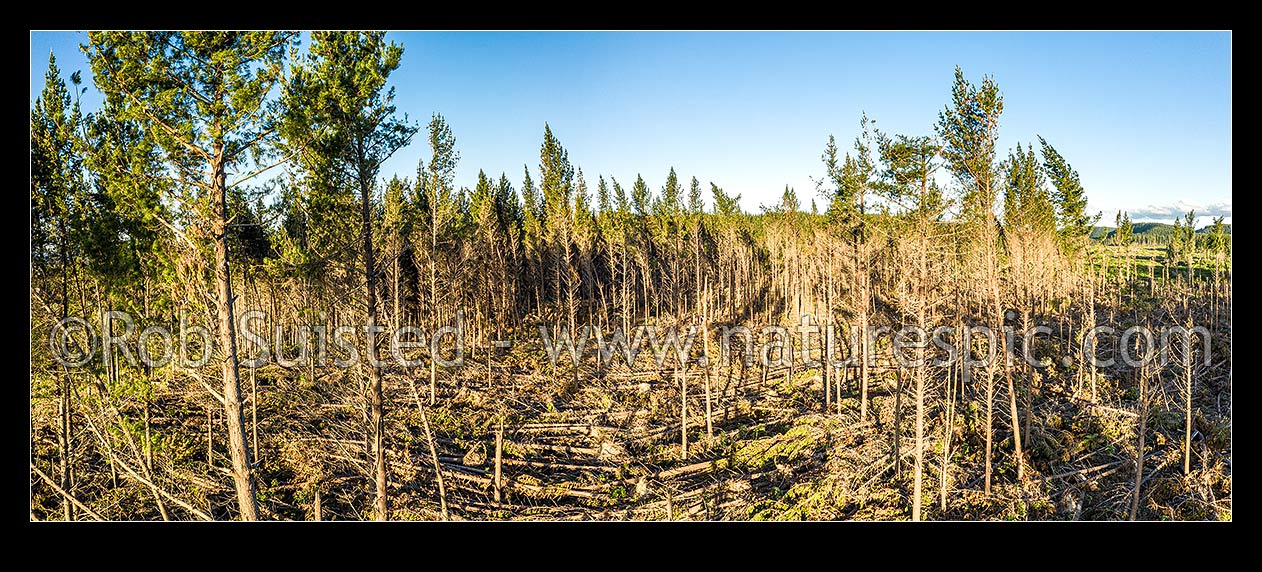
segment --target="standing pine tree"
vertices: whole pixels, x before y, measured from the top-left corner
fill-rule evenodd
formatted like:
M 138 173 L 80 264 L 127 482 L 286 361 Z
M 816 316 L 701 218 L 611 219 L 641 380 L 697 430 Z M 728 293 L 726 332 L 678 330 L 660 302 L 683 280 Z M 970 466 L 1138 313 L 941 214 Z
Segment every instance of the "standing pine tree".
M 555 327 L 562 315 L 568 316 L 570 340 L 575 333 L 575 315 L 574 298 L 578 277 L 575 271 L 571 254 L 573 239 L 573 219 L 574 171 L 568 157 L 568 153 L 553 134 L 549 126 L 545 124 L 544 140 L 540 150 L 540 189 L 543 202 L 542 230 L 546 249 L 549 254 L 549 279 L 552 285 L 551 300 L 557 307 L 563 307 L 565 311 L 557 313 Z
M 1093 217 L 1086 214 L 1087 198 L 1078 174 L 1057 150 L 1048 143 L 1043 137 L 1039 136 L 1042 152 L 1043 166 L 1055 190 L 1052 197 L 1056 209 L 1057 229 L 1062 249 L 1071 257 L 1081 252 L 1087 247 L 1091 231 L 1100 217 L 1100 212 Z
M 301 164 L 311 173 L 314 184 L 333 193 L 353 188 L 358 192 L 360 243 L 365 281 L 366 327 L 375 327 L 378 322 L 378 247 L 373 236 L 373 193 L 380 164 L 409 142 L 417 129 L 406 121 L 395 117 L 394 90 L 385 87 L 388 77 L 399 65 L 403 47 L 384 41 L 384 32 L 362 33 L 314 32 L 307 57 L 294 71 L 293 77 L 284 94 L 286 117 L 282 132 L 295 148 Z M 384 396 L 377 347 L 367 346 L 365 351 L 369 385 L 371 445 L 376 489 L 376 520 L 388 520 L 388 472 L 385 453 Z
M 431 332 L 436 332 L 439 326 L 438 322 L 442 314 L 438 298 L 438 281 L 439 243 L 440 237 L 444 238 L 447 227 L 458 214 L 457 195 L 453 188 L 455 169 L 460 157 L 459 152 L 455 150 L 455 137 L 443 116 L 435 113 L 427 126 L 431 157 L 427 167 L 422 161 L 418 166 L 417 181 L 421 197 L 422 213 L 425 222 L 428 259 L 429 316 Z M 431 355 L 430 370 L 429 404 L 433 405 L 436 401 L 437 355 Z M 432 344 L 432 352 L 437 354 L 437 344 Z
M 934 181 L 934 174 L 940 166 L 938 143 L 929 137 L 889 136 L 878 134 L 879 154 L 884 166 L 880 188 L 882 195 L 898 207 L 914 239 L 896 245 L 899 257 L 915 270 L 901 278 L 895 291 L 898 308 L 923 332 L 928 331 L 936 308 L 942 299 L 938 292 L 942 283 L 941 261 L 944 255 L 936 249 L 939 221 L 947 205 L 941 190 Z M 923 344 L 916 353 L 914 372 L 915 388 L 915 434 L 912 521 L 921 521 L 923 473 L 925 469 L 924 450 L 926 408 L 925 398 L 928 388 L 930 373 Z M 896 457 L 902 430 L 896 425 L 894 429 Z M 901 416 L 896 411 L 896 420 Z
M 868 404 L 870 337 L 867 333 L 872 297 L 866 206 L 866 196 L 873 187 L 876 169 L 872 156 L 872 121 L 864 114 L 860 121 L 861 132 L 854 142 L 855 155 L 846 154 L 843 161 L 838 161 L 836 143 L 831 135 L 822 157 L 833 192 L 827 212 L 849 246 L 848 266 L 850 273 L 852 298 L 851 307 L 856 318 L 860 338 L 859 357 L 860 420 L 867 420 Z
M 78 143 L 82 119 L 77 103 L 72 105 L 71 97 L 54 57 L 50 52 L 44 87 L 31 112 L 31 238 L 32 298 L 57 305 L 52 320 L 62 320 L 70 316 L 70 282 L 78 252 L 76 236 L 84 219 L 84 182 L 81 175 L 83 159 Z M 56 473 L 60 488 L 72 491 L 73 471 L 71 439 L 71 411 L 72 377 L 64 368 L 57 380 L 58 417 L 57 438 L 59 459 Z M 63 518 L 68 521 L 75 519 L 75 508 L 70 499 L 62 499 Z
M 979 87 L 966 80 L 961 69 L 956 67 L 952 92 L 952 102 L 940 113 L 936 128 L 943 145 L 942 155 L 949 170 L 964 190 L 962 211 L 973 252 L 968 258 L 973 266 L 967 270 L 976 278 L 979 289 L 987 293 L 992 331 L 1002 332 L 1003 314 L 999 288 L 998 228 L 994 211 L 998 188 L 999 170 L 995 157 L 1000 115 L 1003 111 L 1003 97 L 992 77 L 984 77 Z M 985 464 L 984 489 L 987 496 L 991 492 L 993 432 L 994 368 L 992 364 L 986 368 L 985 397 Z
M 86 49 L 97 85 L 110 103 L 120 106 L 123 117 L 139 121 L 165 152 L 168 169 L 164 175 L 199 190 L 196 201 L 210 208 L 198 210 L 195 222 L 213 245 L 218 337 L 223 379 L 223 403 L 228 430 L 233 479 L 242 520 L 256 520 L 258 515 L 252 457 L 245 437 L 228 247 L 228 190 L 268 169 L 270 165 L 242 173 L 237 170 L 258 167 L 258 157 L 266 157 L 268 128 L 263 111 L 265 99 L 281 79 L 284 56 L 293 34 L 270 32 L 92 32 Z M 229 182 L 229 172 L 238 176 Z
M 523 165 L 524 175 L 521 192 L 522 198 L 522 244 L 525 258 L 529 268 L 528 274 L 534 296 L 533 308 L 538 312 L 542 309 L 544 285 L 543 252 L 545 245 L 543 214 L 543 202 L 534 184 L 527 166 Z

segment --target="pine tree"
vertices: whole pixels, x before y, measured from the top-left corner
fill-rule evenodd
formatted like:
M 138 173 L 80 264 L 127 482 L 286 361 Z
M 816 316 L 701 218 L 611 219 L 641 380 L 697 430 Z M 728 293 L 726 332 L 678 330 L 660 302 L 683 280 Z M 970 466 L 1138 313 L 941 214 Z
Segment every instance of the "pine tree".
M 998 236 L 994 208 L 997 197 L 999 171 L 995 159 L 999 122 L 1004 106 L 1003 98 L 995 81 L 989 76 L 983 78 L 980 86 L 975 86 L 965 78 L 962 70 L 956 66 L 951 103 L 940 113 L 936 129 L 943 146 L 942 154 L 949 171 L 963 188 L 962 217 L 972 235 L 973 256 L 967 257 L 974 266 L 970 270 L 979 282 L 978 287 L 989 294 L 991 329 L 1002 332 L 1003 312 L 999 289 L 999 275 Z M 985 395 L 985 460 L 984 491 L 988 496 L 991 490 L 993 438 L 993 393 L 994 366 L 986 368 Z
M 922 331 L 928 331 L 933 320 L 932 309 L 940 300 L 936 291 L 941 281 L 940 260 L 942 256 L 935 251 L 937 223 L 946 207 L 943 194 L 934 181 L 934 174 L 940 165 L 938 158 L 940 147 L 928 137 L 890 136 L 877 133 L 879 155 L 884 166 L 879 187 L 881 194 L 891 202 L 901 207 L 902 215 L 913 229 L 915 242 L 898 244 L 901 256 L 908 260 L 914 272 L 902 278 L 896 290 L 900 309 Z M 912 521 L 921 521 L 926 405 L 925 400 L 929 371 L 925 352 L 923 348 L 917 350 L 916 360 L 919 366 L 914 368 L 915 390 L 915 434 Z M 896 425 L 894 431 L 894 453 L 897 460 L 902 429 Z M 901 412 L 896 412 L 896 420 L 901 417 Z
M 368 328 L 378 324 L 379 241 L 374 240 L 372 201 L 380 164 L 409 142 L 417 128 L 404 119 L 395 118 L 394 90 L 385 86 L 390 74 L 398 68 L 403 51 L 400 45 L 384 42 L 384 32 L 314 32 L 308 54 L 303 64 L 295 68 L 292 80 L 285 88 L 283 97 L 286 119 L 281 131 L 294 147 L 302 166 L 312 173 L 314 184 L 335 194 L 354 187 L 358 193 L 360 243 L 365 281 L 365 303 Z M 376 347 L 367 347 L 365 353 L 369 379 L 370 425 L 376 496 L 375 515 L 378 520 L 388 520 L 388 470 L 385 452 L 385 407 L 381 371 L 375 364 L 379 352 Z
M 581 168 L 576 168 L 575 180 L 574 205 L 572 212 L 573 244 L 575 248 L 574 274 L 575 289 L 580 290 L 578 300 L 593 300 L 596 286 L 594 262 L 598 240 L 598 231 L 592 206 L 590 193 Z M 592 317 L 588 311 L 588 318 Z
M 502 172 L 496 190 L 496 207 L 498 215 L 499 231 L 503 238 L 506 254 L 504 283 L 500 295 L 500 303 L 502 307 L 502 314 L 506 317 L 511 316 L 514 325 L 518 320 L 518 278 L 523 270 L 523 265 L 521 248 L 522 242 L 523 217 L 522 208 L 517 194 L 505 174 Z M 498 322 L 497 330 L 505 324 Z
M 534 300 L 533 308 L 537 311 L 542 309 L 543 300 L 542 296 L 544 285 L 543 250 L 545 243 L 543 220 L 543 202 L 532 180 L 528 167 L 523 166 L 524 176 L 521 192 L 522 198 L 522 221 L 523 248 L 528 265 Z
M 721 217 L 732 217 L 741 214 L 740 206 L 739 205 L 741 196 L 739 194 L 735 195 L 729 195 L 721 188 L 711 182 L 710 185 L 712 200 L 712 213 Z
M 565 313 L 569 318 L 571 335 L 573 335 L 575 309 L 572 305 L 577 279 L 571 257 L 574 230 L 573 222 L 574 170 L 569 161 L 568 153 L 553 134 L 549 126 L 545 124 L 544 140 L 540 149 L 540 190 L 543 202 L 541 219 L 544 247 L 548 255 L 547 279 L 553 288 L 549 300 L 559 305 L 565 304 Z
M 1210 236 L 1209 251 L 1215 258 L 1215 268 L 1218 269 L 1226 261 L 1229 249 L 1230 241 L 1225 230 L 1224 216 L 1214 217 Z
M 382 231 L 391 279 L 390 298 L 392 305 L 391 318 L 392 326 L 396 330 L 404 324 L 404 307 L 407 287 L 406 281 L 415 275 L 404 276 L 405 271 L 415 265 L 411 261 L 410 240 L 414 230 L 416 220 L 415 206 L 411 200 L 410 181 L 393 176 L 387 183 L 383 197 Z
M 76 147 L 82 120 L 77 106 L 72 105 L 71 97 L 51 52 L 43 90 L 35 102 L 31 115 L 31 253 L 35 271 L 55 272 L 69 268 L 72 256 L 70 250 L 77 209 L 82 209 L 84 183 L 81 177 L 83 158 Z
M 1086 214 L 1087 198 L 1077 173 L 1057 150 L 1048 143 L 1043 137 L 1039 136 L 1043 159 L 1043 166 L 1055 190 L 1053 197 L 1062 249 L 1071 256 L 1080 252 L 1087 246 L 1091 231 L 1100 218 L 1100 212 L 1093 217 Z
M 497 292 L 497 284 L 507 272 L 505 251 L 508 245 L 503 242 L 507 235 L 501 221 L 497 184 L 480 169 L 477 182 L 470 198 L 470 214 L 474 227 L 474 247 L 472 251 L 474 273 L 473 279 L 477 286 L 475 294 L 475 307 L 479 308 L 478 326 L 501 321 L 506 317 L 499 315 L 502 309 L 496 306 L 496 297 L 503 292 Z M 483 332 L 489 335 L 489 327 Z
M 650 213 L 650 206 L 651 194 L 646 183 L 641 176 L 637 174 L 637 178 L 632 188 L 631 197 L 631 204 L 634 214 L 638 215 L 642 217 L 647 217 Z
M 109 101 L 121 107 L 123 117 L 139 121 L 165 152 L 172 176 L 201 190 L 200 199 L 210 204 L 209 214 L 198 217 L 214 248 L 217 319 L 223 371 L 223 403 L 229 431 L 229 447 L 240 515 L 243 520 L 258 519 L 252 456 L 246 441 L 242 410 L 232 290 L 227 246 L 228 190 L 266 170 L 267 166 L 229 181 L 227 175 L 254 157 L 265 156 L 267 128 L 261 113 L 266 96 L 281 79 L 283 59 L 293 33 L 268 32 L 92 32 L 86 49 L 97 85 Z
M 421 203 L 428 244 L 424 247 L 428 252 L 428 274 L 430 331 L 437 331 L 442 313 L 438 299 L 438 274 L 440 237 L 446 243 L 448 227 L 460 212 L 459 197 L 453 187 L 455 170 L 461 156 L 455 148 L 455 138 L 443 115 L 435 113 L 427 126 L 428 140 L 431 152 L 429 164 L 418 163 L 417 181 L 423 198 Z M 436 400 L 437 359 L 431 355 L 430 364 L 430 381 L 429 404 L 433 405 Z
M 682 238 L 681 217 L 683 210 L 683 190 L 673 166 L 669 172 L 661 192 L 652 205 L 652 241 L 657 245 L 662 246 L 661 255 L 653 258 L 659 262 L 658 271 L 668 285 L 670 296 L 670 304 L 678 318 L 681 311 L 683 300 L 681 278 Z
M 49 308 L 55 321 L 70 317 L 70 286 L 79 252 L 80 227 L 84 219 L 84 182 L 81 176 L 83 159 L 79 143 L 79 131 L 82 120 L 77 103 L 72 105 L 71 97 L 54 57 L 50 52 L 44 87 L 31 112 L 31 212 L 31 239 L 32 300 L 40 300 L 43 305 L 57 304 L 56 308 Z M 72 403 L 73 381 L 68 372 L 62 371 L 56 381 L 58 466 L 56 473 L 60 488 L 68 491 L 73 489 Z M 77 511 L 70 499 L 62 499 L 62 518 L 67 521 L 74 520 Z M 78 72 L 72 77 L 77 88 Z M 32 329 L 32 341 L 36 334 Z
M 859 363 L 860 419 L 866 421 L 868 408 L 869 356 L 869 336 L 867 335 L 872 298 L 866 203 L 867 194 L 874 188 L 875 165 L 872 156 L 872 140 L 873 122 L 864 113 L 860 120 L 860 132 L 853 144 L 855 156 L 848 154 L 839 162 L 835 139 L 831 135 L 821 158 L 826 170 L 826 181 L 832 186 L 827 215 L 848 246 L 852 298 L 851 309 L 857 320 L 857 327 L 860 332 Z
M 1026 151 L 1018 144 L 1015 153 L 1010 153 L 1008 159 L 1004 164 L 1005 169 L 1003 203 L 1005 227 L 1023 232 L 1038 235 L 1051 233 L 1057 230 L 1053 204 L 1045 188 L 1046 178 L 1041 167 L 1036 161 L 1033 149 Z

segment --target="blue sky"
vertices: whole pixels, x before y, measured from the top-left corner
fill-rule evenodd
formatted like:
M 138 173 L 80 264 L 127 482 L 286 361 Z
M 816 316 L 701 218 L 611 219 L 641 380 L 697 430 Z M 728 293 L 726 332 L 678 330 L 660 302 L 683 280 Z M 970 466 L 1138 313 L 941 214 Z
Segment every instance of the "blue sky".
M 926 135 L 949 98 L 954 66 L 960 65 L 971 81 L 993 74 L 1006 98 L 999 144 L 1002 151 L 1044 135 L 1079 171 L 1093 210 L 1104 210 L 1103 224 L 1111 224 L 1116 209 L 1130 210 L 1133 219 L 1170 221 L 1173 212 L 1190 209 L 1231 216 L 1231 33 L 1148 32 L 686 32 L 403 32 L 388 35 L 405 48 L 402 65 L 392 78 L 398 109 L 423 124 L 435 111 L 444 115 L 454 131 L 461 156 L 456 184 L 472 187 L 479 168 L 497 177 L 503 171 L 519 187 L 525 163 L 536 179 L 544 122 L 548 122 L 594 189 L 597 174 L 615 177 L 628 188 L 638 173 L 657 191 L 673 165 L 683 181 L 693 176 L 742 195 L 747 212 L 776 201 L 787 183 L 807 205 L 816 194 L 812 179 L 823 175 L 819 158 L 830 132 L 846 147 L 857 133 L 860 113 L 866 111 L 883 131 Z M 82 32 L 31 33 L 31 102 L 39 95 L 50 49 L 67 77 L 74 69 L 91 75 L 79 45 L 87 39 Z M 429 153 L 421 136 L 384 165 L 382 175 L 413 176 L 417 159 Z M 91 89 L 83 96 L 86 111 L 98 107 L 101 97 Z

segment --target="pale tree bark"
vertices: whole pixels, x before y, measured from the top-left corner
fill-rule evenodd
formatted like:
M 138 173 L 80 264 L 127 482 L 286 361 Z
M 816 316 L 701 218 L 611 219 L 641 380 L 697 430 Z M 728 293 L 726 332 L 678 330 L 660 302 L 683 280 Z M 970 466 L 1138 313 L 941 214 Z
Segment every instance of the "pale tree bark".
M 430 454 L 430 459 L 434 470 L 439 491 L 441 514 L 444 521 L 450 520 L 446 500 L 445 483 L 442 474 L 441 465 L 438 458 L 434 441 L 428 421 L 427 415 L 412 378 L 409 375 L 408 379 L 416 407 L 420 415 Z
M 687 386 L 686 373 L 682 364 L 680 364 L 675 373 L 679 377 L 681 393 L 681 451 L 680 456 L 681 460 L 686 460 L 688 452 L 687 409 Z
M 213 220 L 212 234 L 214 245 L 215 264 L 214 273 L 219 341 L 222 358 L 223 402 L 228 434 L 228 447 L 232 464 L 232 473 L 241 520 L 251 521 L 259 518 L 251 452 L 246 441 L 239 374 L 232 290 L 227 248 L 227 226 L 229 218 L 227 202 L 227 189 L 223 155 L 224 151 L 222 142 L 216 142 L 211 167 L 212 195 L 214 211 L 218 214 Z
M 1135 521 L 1137 517 L 1143 480 L 1143 466 L 1146 432 L 1146 423 L 1148 411 L 1147 380 L 1147 371 L 1139 371 L 1136 376 L 1139 382 L 1139 402 L 1137 406 L 1138 420 L 1138 443 L 1135 461 L 1136 471 L 1135 482 L 1129 516 L 1129 520 Z
M 1183 475 L 1190 475 L 1190 444 L 1192 437 L 1193 414 L 1192 405 L 1193 380 L 1192 373 L 1193 367 L 1192 334 L 1189 330 L 1184 339 L 1182 371 L 1184 384 L 1185 412 L 1185 432 L 1183 446 Z M 1188 330 L 1192 327 L 1190 308 L 1188 309 Z
M 439 218 L 438 211 L 441 205 L 438 204 L 438 191 L 436 186 L 440 183 L 436 180 L 430 184 L 435 186 L 431 192 L 431 204 L 429 270 L 429 289 L 431 333 L 438 331 L 438 303 L 436 294 L 437 238 Z M 430 371 L 429 404 L 434 405 L 436 401 L 436 355 L 430 355 Z M 432 344 L 433 353 L 437 354 L 437 344 Z
M 1012 376 L 1012 358 L 1013 344 L 1005 343 L 1005 351 L 1004 356 L 1006 385 L 1009 397 L 1009 405 L 1014 446 L 1014 456 L 1016 461 L 1018 483 L 1024 480 L 1024 467 L 1020 420 L 1017 399 L 1014 382 Z
M 380 521 L 389 520 L 388 498 L 387 463 L 385 456 L 383 383 L 380 369 L 377 364 L 376 336 L 367 336 L 366 356 L 369 381 L 371 448 L 375 486 L 375 518 Z M 371 179 L 366 169 L 361 167 L 359 174 L 361 213 L 361 240 L 366 278 L 366 288 L 367 329 L 375 328 L 378 322 L 376 293 L 378 280 L 372 235 L 371 196 Z M 360 166 L 367 166 L 361 148 L 358 153 Z

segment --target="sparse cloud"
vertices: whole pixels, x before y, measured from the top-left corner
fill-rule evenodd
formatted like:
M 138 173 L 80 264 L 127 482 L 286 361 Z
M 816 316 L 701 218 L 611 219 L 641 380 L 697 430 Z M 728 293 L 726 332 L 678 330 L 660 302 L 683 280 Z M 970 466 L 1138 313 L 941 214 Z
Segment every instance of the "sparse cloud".
M 1176 217 L 1181 217 L 1189 211 L 1195 211 L 1198 226 L 1206 223 L 1211 217 L 1223 216 L 1229 223 L 1232 215 L 1232 207 L 1230 202 L 1203 204 L 1199 205 L 1183 201 L 1179 201 L 1173 204 L 1165 205 L 1149 205 L 1137 208 L 1126 209 L 1132 221 L 1159 222 L 1172 223 Z

